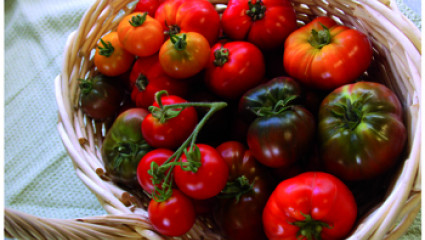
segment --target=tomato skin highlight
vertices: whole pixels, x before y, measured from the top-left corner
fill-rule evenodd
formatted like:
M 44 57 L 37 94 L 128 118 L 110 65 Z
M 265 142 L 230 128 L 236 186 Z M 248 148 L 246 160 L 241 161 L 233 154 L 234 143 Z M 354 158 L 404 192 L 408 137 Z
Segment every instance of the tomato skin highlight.
M 205 78 L 206 84 L 212 92 L 226 99 L 237 99 L 244 93 L 264 80 L 265 72 L 265 68 L 264 57 L 261 51 L 254 45 L 248 42 L 240 41 L 235 41 L 222 44 L 223 43 L 217 43 L 212 47 L 208 64 L 206 67 Z M 216 53 L 221 51 L 225 51 L 228 56 L 224 57 L 226 62 L 221 65 L 216 65 Z
M 132 53 L 128 52 L 123 45 L 119 40 L 118 32 L 110 32 L 101 38 L 98 42 L 93 61 L 99 72 L 105 75 L 110 77 L 117 76 L 123 74 L 128 71 L 131 67 L 135 57 Z M 106 45 L 110 44 L 113 49 L 109 50 L 112 51 L 106 55 L 104 55 L 99 47 L 103 48 L 107 47 L 101 42 L 103 41 Z
M 181 33 L 176 35 L 177 37 L 184 38 L 184 34 L 185 34 L 187 44 L 185 48 L 181 50 L 176 49 L 175 44 L 169 38 L 161 47 L 159 53 L 159 60 L 162 67 L 165 73 L 174 78 L 181 79 L 183 80 L 190 77 L 193 77 L 204 69 L 208 62 L 210 51 L 210 46 L 206 38 L 200 34 L 195 32 L 189 32 L 187 33 Z
M 163 202 L 157 202 L 153 199 L 149 202 L 148 211 L 149 219 L 151 223 L 155 230 L 164 235 L 169 236 L 179 236 L 184 234 L 191 229 L 194 224 L 196 216 L 194 207 L 192 201 L 186 196 L 177 189 L 173 189 L 171 197 L 167 200 Z
M 325 97 L 319 109 L 318 135 L 320 144 L 320 155 L 326 170 L 345 180 L 360 180 L 371 179 L 384 173 L 397 163 L 406 143 L 407 133 L 403 121 L 403 111 L 402 106 L 396 95 L 387 87 L 379 83 L 367 82 L 359 82 L 345 85 L 335 90 Z
M 207 199 L 216 196 L 225 187 L 229 173 L 228 167 L 223 159 L 214 147 L 204 144 L 196 144 L 200 151 L 201 157 L 200 161 L 201 165 L 196 172 L 188 171 L 183 170 L 179 165 L 174 168 L 174 176 L 175 182 L 179 189 L 188 196 L 194 199 Z M 188 162 L 186 154 L 183 154 L 181 158 L 181 162 Z
M 195 107 L 187 107 L 182 110 L 178 116 L 167 120 L 163 123 L 151 113 L 146 116 L 141 125 L 141 132 L 148 144 L 156 148 L 163 148 L 174 149 L 180 146 L 189 136 L 197 125 L 198 121 L 197 113 Z M 186 100 L 174 95 L 170 95 L 166 96 L 162 96 L 161 99 L 163 105 L 169 105 L 187 102 Z M 159 107 L 158 103 L 156 102 L 151 106 Z
M 283 59 L 284 68 L 289 75 L 297 79 L 307 86 L 317 89 L 326 90 L 331 90 L 343 85 L 353 82 L 357 78 L 369 67 L 372 57 L 372 48 L 367 36 L 359 31 L 338 24 L 330 18 L 326 17 L 317 17 L 313 21 L 291 33 L 285 41 L 285 49 Z M 323 30 L 322 24 L 329 29 L 329 42 L 320 48 L 313 46 L 310 42 L 312 35 L 312 30 L 319 31 Z
M 133 12 L 122 19 L 119 24 L 117 28 L 119 39 L 122 44 L 127 51 L 137 56 L 143 57 L 152 55 L 156 53 L 160 48 L 163 43 L 164 39 L 163 30 L 161 24 L 155 19 L 145 13 L 139 12 Z M 133 19 L 136 18 L 142 18 L 143 15 L 145 18 L 144 22 L 138 26 L 134 26 L 129 22 L 134 22 Z
M 286 239 L 308 239 L 304 236 L 296 236 L 301 229 L 293 223 L 299 221 L 305 221 L 308 214 L 314 220 L 327 224 L 318 228 L 322 231 L 315 232 L 324 240 L 343 239 L 351 230 L 355 222 L 357 215 L 357 206 L 353 195 L 347 186 L 341 180 L 330 174 L 322 172 L 306 172 L 292 178 L 282 181 L 273 192 L 268 200 L 263 212 L 263 224 L 267 236 L 269 240 Z

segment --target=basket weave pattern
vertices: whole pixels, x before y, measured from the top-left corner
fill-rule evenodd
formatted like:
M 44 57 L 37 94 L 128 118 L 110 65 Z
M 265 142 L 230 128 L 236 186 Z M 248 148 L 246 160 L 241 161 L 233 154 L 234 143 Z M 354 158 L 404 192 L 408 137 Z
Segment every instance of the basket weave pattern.
M 106 124 L 92 121 L 78 107 L 78 98 L 79 94 L 78 79 L 95 75 L 92 59 L 94 49 L 99 38 L 110 30 L 115 29 L 123 16 L 131 12 L 135 0 L 97 0 L 82 18 L 79 28 L 69 36 L 65 49 L 62 73 L 55 80 L 56 97 L 59 111 L 59 118 L 57 127 L 63 142 L 73 162 L 77 175 L 96 196 L 103 207 L 110 215 L 67 220 L 41 219 L 30 215 L 6 209 L 5 230 L 8 235 L 18 238 L 59 239 L 144 239 L 168 239 L 153 231 L 147 217 L 146 204 L 142 199 L 137 198 L 114 184 L 106 177 L 100 150 L 107 128 Z M 366 77 L 375 78 L 389 87 L 396 93 L 403 104 L 408 135 L 407 151 L 406 158 L 394 178 L 384 202 L 377 206 L 364 217 L 355 228 L 348 239 L 396 239 L 404 233 L 419 212 L 421 196 L 420 149 L 421 124 L 420 115 L 421 73 L 421 46 L 420 31 L 397 9 L 395 1 L 387 0 L 291 0 L 296 11 L 299 25 L 303 25 L 317 16 L 329 16 L 340 23 L 357 29 L 368 35 L 374 48 L 374 71 L 366 73 Z M 213 231 L 211 225 L 204 219 L 197 219 L 195 226 L 181 239 L 224 239 Z M 227 0 L 210 0 L 216 7 L 219 12 L 224 10 Z

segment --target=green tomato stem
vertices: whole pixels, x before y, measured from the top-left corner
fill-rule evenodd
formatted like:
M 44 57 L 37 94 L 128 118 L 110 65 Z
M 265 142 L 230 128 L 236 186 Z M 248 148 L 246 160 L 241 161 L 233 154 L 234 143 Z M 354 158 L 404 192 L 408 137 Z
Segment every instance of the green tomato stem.
M 85 95 L 89 94 L 92 91 L 93 87 L 93 83 L 91 79 L 89 78 L 87 79 L 79 79 L 79 86 L 82 94 Z
M 148 12 L 144 12 L 143 15 L 139 14 L 138 13 L 135 17 L 134 15 L 129 22 L 131 26 L 136 27 L 141 26 L 146 20 L 146 19 Z
M 232 181 L 227 182 L 225 187 L 221 192 L 218 197 L 221 198 L 235 198 L 238 203 L 241 197 L 245 194 L 252 192 L 254 183 L 250 183 L 248 179 L 243 175 Z
M 201 157 L 199 149 L 196 145 L 196 140 L 199 133 L 208 120 L 214 113 L 227 106 L 227 102 L 187 102 L 168 105 L 163 105 L 159 103 L 161 109 L 165 112 L 175 109 L 180 109 L 179 112 L 188 107 L 207 107 L 210 109 L 199 122 L 191 134 L 173 154 L 160 166 L 152 164 L 149 173 L 152 177 L 155 188 L 152 194 L 152 198 L 156 201 L 160 202 L 165 201 L 171 196 L 172 186 L 172 180 L 171 175 L 175 166 L 180 166 L 183 170 L 196 172 L 201 165 L 200 161 Z M 181 162 L 180 158 L 184 153 L 187 157 L 188 162 Z M 155 97 L 160 98 L 162 94 L 167 94 L 163 91 L 157 93 Z M 160 188 L 156 185 L 161 182 L 162 184 Z M 160 175 L 162 173 L 166 173 L 165 177 Z M 154 111 L 156 109 L 149 109 Z
M 98 45 L 99 53 L 99 54 L 103 56 L 108 57 L 112 55 L 114 51 L 114 47 L 112 46 L 111 42 L 106 42 L 101 38 L 100 37 L 100 41 L 103 46 Z
M 299 230 L 297 233 L 297 237 L 301 237 L 300 236 L 304 237 L 308 240 L 321 240 L 321 233 L 324 227 L 329 228 L 333 228 L 328 224 L 324 222 L 316 220 L 311 217 L 311 215 L 307 214 L 301 213 L 305 218 L 305 219 L 300 221 L 296 221 L 290 224 L 297 226 L 298 228 L 299 226 Z
M 215 58 L 213 62 L 215 66 L 221 67 L 222 66 L 226 63 L 228 62 L 229 56 L 229 50 L 227 48 L 219 47 L 221 48 L 214 51 L 214 56 Z
M 250 16 L 253 22 L 254 21 L 259 20 L 265 17 L 266 6 L 264 5 L 263 4 L 261 0 L 257 1 L 253 5 L 252 0 L 248 2 L 248 10 L 246 11 L 246 15 Z
M 179 51 L 185 50 L 187 46 L 187 42 L 186 38 L 187 38 L 186 34 L 184 33 L 180 35 L 177 35 L 170 32 L 170 41 L 174 44 L 174 48 Z
M 321 23 L 320 23 L 323 28 L 323 30 L 316 31 L 315 29 L 312 29 L 311 35 L 308 41 L 313 47 L 317 49 L 321 49 L 325 46 L 331 43 L 331 36 L 329 28 L 328 28 Z

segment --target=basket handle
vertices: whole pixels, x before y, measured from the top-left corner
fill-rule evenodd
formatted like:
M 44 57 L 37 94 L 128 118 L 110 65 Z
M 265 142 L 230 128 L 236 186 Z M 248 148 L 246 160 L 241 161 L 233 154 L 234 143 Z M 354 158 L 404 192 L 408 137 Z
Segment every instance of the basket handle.
M 144 238 L 161 240 L 164 239 L 151 230 L 151 226 L 145 216 L 134 214 L 111 214 L 99 216 L 74 219 L 56 219 L 40 218 L 15 210 L 9 208 L 5 208 L 4 223 L 4 232 L 6 237 L 21 239 L 71 239 L 75 240 L 100 239 L 142 239 Z

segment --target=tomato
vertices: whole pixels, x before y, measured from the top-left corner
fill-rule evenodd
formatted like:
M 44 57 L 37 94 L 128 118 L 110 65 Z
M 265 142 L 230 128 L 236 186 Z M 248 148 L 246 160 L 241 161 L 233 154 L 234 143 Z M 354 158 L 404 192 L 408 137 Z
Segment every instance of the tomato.
M 158 53 L 148 57 L 141 57 L 137 59 L 132 68 L 130 76 L 130 83 L 132 87 L 131 94 L 131 99 L 135 102 L 136 106 L 146 108 L 154 103 L 154 97 L 155 93 L 161 90 L 166 90 L 169 94 L 184 97 L 188 91 L 188 84 L 184 81 L 179 81 L 170 77 L 163 71 L 158 59 Z
M 192 77 L 204 69 L 208 62 L 210 51 L 210 47 L 207 39 L 200 34 L 195 32 L 190 32 L 186 33 L 181 33 L 176 35 L 172 35 L 161 47 L 159 53 L 159 60 L 163 69 L 169 76 L 180 79 Z
M 153 113 L 148 114 L 141 124 L 141 131 L 148 144 L 156 148 L 163 148 L 174 149 L 180 146 L 189 136 L 197 125 L 198 121 L 197 113 L 195 107 L 186 107 L 175 117 L 167 119 L 163 122 Z M 166 96 L 162 96 L 161 101 L 163 105 L 169 105 L 188 102 L 184 99 L 174 95 L 170 95 Z M 177 111 L 181 111 L 181 107 L 176 109 L 170 109 L 171 111 L 165 111 L 164 114 L 173 114 Z M 152 106 L 159 107 L 158 102 L 155 102 Z
M 225 162 L 216 149 L 208 145 L 202 144 L 196 144 L 196 146 L 200 152 L 200 156 L 192 157 L 193 156 L 188 157 L 186 153 L 182 155 L 180 161 L 184 163 L 192 160 L 196 161 L 200 161 L 201 165 L 196 172 L 194 172 L 182 169 L 182 167 L 178 165 L 174 168 L 174 175 L 175 183 L 182 192 L 188 196 L 195 199 L 207 199 L 216 196 L 225 187 L 229 174 L 229 170 Z
M 149 220 L 153 227 L 157 231 L 161 234 L 168 236 L 179 236 L 184 234 L 190 230 L 194 224 L 196 215 L 192 201 L 186 196 L 176 189 L 173 189 L 171 197 L 167 200 L 163 202 L 156 202 L 153 198 L 150 202 L 148 208 L 148 212 Z
M 367 36 L 359 31 L 338 24 L 330 18 L 326 17 L 317 17 L 313 21 L 290 34 L 285 43 L 285 49 L 283 57 L 284 68 L 288 74 L 302 82 L 307 86 L 324 90 L 331 90 L 353 81 L 361 75 L 369 67 L 372 57 L 372 50 L 371 45 Z
M 346 180 L 361 180 L 375 177 L 391 168 L 398 160 L 406 144 L 407 134 L 403 121 L 403 113 L 402 106 L 396 95 L 388 88 L 382 84 L 370 82 L 358 82 L 345 85 L 331 92 L 323 101 L 319 110 L 319 116 L 318 133 L 320 141 L 320 154 L 326 170 Z
M 292 78 L 280 77 L 271 80 L 252 89 L 243 95 L 240 101 L 241 114 L 246 114 L 248 120 L 253 118 L 253 113 L 258 116 L 254 121 L 250 123 L 247 134 L 247 143 L 254 157 L 263 164 L 270 167 L 282 167 L 291 165 L 300 159 L 309 147 L 315 132 L 315 121 L 313 115 L 306 109 L 302 106 L 297 104 L 296 100 L 300 97 L 301 91 L 299 86 Z
M 264 50 L 268 50 L 276 48 L 284 44 L 284 42 L 288 35 L 297 28 L 296 17 L 295 12 L 290 1 L 286 0 L 231 0 L 227 2 L 227 7 L 222 15 L 222 26 L 224 33 L 234 40 L 248 40 Z
M 254 45 L 248 42 L 238 41 L 224 43 L 218 43 L 212 47 L 208 64 L 206 68 L 205 77 L 206 84 L 211 91 L 224 98 L 229 99 L 237 99 L 244 93 L 251 88 L 262 82 L 265 75 L 265 64 L 262 52 Z
M 258 113 L 270 111 L 272 112 L 276 108 L 278 104 L 285 104 L 281 101 L 287 101 L 287 105 L 291 105 L 300 104 L 302 99 L 302 90 L 300 85 L 294 79 L 287 77 L 276 77 L 249 90 L 240 98 L 239 103 L 239 107 L 238 111 L 243 120 L 249 123 L 253 121 L 258 115 Z
M 137 3 L 133 12 L 148 12 L 148 15 L 154 18 L 155 17 L 155 13 L 160 4 L 164 1 L 162 0 L 139 0 Z
M 263 224 L 267 236 L 269 240 L 286 239 L 321 239 L 325 240 L 336 239 L 344 239 L 354 225 L 357 215 L 357 206 L 352 193 L 346 185 L 341 180 L 330 174 L 322 172 L 306 172 L 281 182 L 272 193 L 263 211 Z
M 120 107 L 121 102 L 124 97 L 124 89 L 119 83 L 113 82 L 117 79 L 107 77 L 103 75 L 96 75 L 95 77 L 87 79 L 80 80 L 80 88 L 79 103 L 82 110 L 86 115 L 96 120 L 103 120 L 107 118 L 113 117 L 118 111 Z
M 135 55 L 140 57 L 152 55 L 156 53 L 160 48 L 164 41 L 163 29 L 160 23 L 155 19 L 146 14 L 147 12 L 144 13 L 140 12 L 134 12 L 124 17 L 119 23 L 117 29 L 119 39 L 123 45 L 126 50 Z
M 151 168 L 152 161 L 156 163 L 160 166 L 161 165 L 165 162 L 172 156 L 174 152 L 168 149 L 161 148 L 157 148 L 145 154 L 140 161 L 137 167 L 137 178 L 138 182 L 145 192 L 146 192 L 150 194 L 154 191 L 154 186 L 152 182 L 152 177 L 148 172 Z
M 107 173 L 111 176 L 114 181 L 127 184 L 128 183 L 137 183 L 137 167 L 139 162 L 144 155 L 151 150 L 151 147 L 147 144 L 142 135 L 140 127 L 143 120 L 148 113 L 146 110 L 139 108 L 132 108 L 120 114 L 114 121 L 111 127 L 108 131 L 103 142 L 101 149 L 101 153 Z
M 135 58 L 135 56 L 126 50 L 119 40 L 118 33 L 116 32 L 111 32 L 101 37 L 97 45 L 93 61 L 98 71 L 103 74 L 107 76 L 116 76 L 120 75 L 124 73 L 130 69 Z
M 172 34 L 194 32 L 201 34 L 206 38 L 211 47 L 216 42 L 219 34 L 220 26 L 220 17 L 214 6 L 208 0 L 168 0 L 159 6 L 155 14 L 155 18 L 162 24 L 163 29 Z
M 218 209 L 214 213 L 215 218 L 220 227 L 228 238 L 234 240 L 255 240 L 266 239 L 263 229 L 261 217 L 263 209 L 272 190 L 272 186 L 267 169 L 256 161 L 249 150 L 241 143 L 236 141 L 228 141 L 223 143 L 216 148 L 227 164 L 229 168 L 229 178 L 227 186 L 221 193 L 227 193 L 226 198 L 222 195 L 221 198 L 221 203 Z M 247 185 L 243 185 L 237 180 L 243 177 L 247 179 Z

